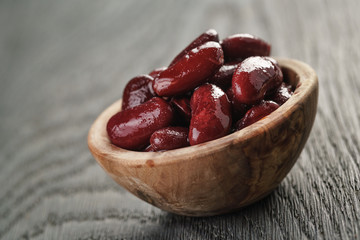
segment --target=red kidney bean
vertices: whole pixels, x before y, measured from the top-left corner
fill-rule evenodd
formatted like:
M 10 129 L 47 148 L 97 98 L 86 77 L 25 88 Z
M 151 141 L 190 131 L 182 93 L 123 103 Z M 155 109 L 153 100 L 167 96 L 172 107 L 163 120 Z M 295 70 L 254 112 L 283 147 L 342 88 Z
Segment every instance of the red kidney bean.
M 225 61 L 241 60 L 251 56 L 269 56 L 271 49 L 271 45 L 261 39 L 249 34 L 236 34 L 226 38 L 222 40 L 221 45 L 223 49 L 224 53 Z
M 194 40 L 183 50 L 173 59 L 169 66 L 171 66 L 175 64 L 177 62 L 185 55 L 193 49 L 205 43 L 210 41 L 219 42 L 219 37 L 217 32 L 213 29 L 209 29 L 209 30 L 205 32 L 199 36 Z
M 283 82 L 275 91 L 275 92 L 268 96 L 267 98 L 279 104 L 280 105 L 284 104 L 292 95 L 293 94 L 291 85 Z
M 149 144 L 150 137 L 153 132 L 159 129 L 169 126 L 173 117 L 173 111 L 169 103 L 158 97 L 153 97 L 152 99 L 142 104 L 120 112 L 111 117 L 107 125 L 107 131 L 111 142 L 119 147 L 131 150 L 138 150 L 142 149 Z
M 239 103 L 234 97 L 234 96 L 231 86 L 226 92 L 227 95 L 232 107 L 232 113 L 233 121 L 236 121 L 242 118 L 249 109 L 251 106 L 248 105 L 243 103 Z
M 254 106 L 248 110 L 243 118 L 237 122 L 236 126 L 237 130 L 243 129 L 244 128 L 263 118 L 268 115 L 272 112 L 276 110 L 279 106 L 278 104 L 272 101 L 261 101 L 261 103 L 257 105 Z
M 153 79 L 151 76 L 147 75 L 140 75 L 136 77 L 135 77 L 128 82 L 124 90 L 123 94 L 122 103 L 122 108 L 120 109 L 125 110 L 134 107 L 141 104 L 154 97 L 154 94 L 152 88 L 152 83 Z
M 166 67 L 159 67 L 161 68 L 157 68 L 155 69 L 151 72 L 149 74 L 151 77 L 156 78 L 160 73 L 166 69 L 168 68 Z
M 189 139 L 190 145 L 194 145 L 215 139 L 219 138 L 228 134 L 232 123 L 231 116 L 231 106 L 227 96 L 222 89 L 212 84 L 204 84 L 196 89 L 193 94 L 191 100 L 190 104 L 192 111 L 192 116 L 190 124 L 189 135 Z
M 184 97 L 174 97 L 171 99 L 171 103 L 175 112 L 179 115 L 177 116 L 181 119 L 176 119 L 179 125 L 189 124 L 191 117 L 190 98 L 191 97 Z M 183 124 L 182 122 L 183 120 Z
M 184 127 L 165 127 L 167 128 L 163 128 L 156 131 L 151 135 L 150 142 L 151 145 L 154 150 L 155 151 L 170 150 L 184 147 L 189 146 L 188 135 L 189 129 Z
M 219 87 L 225 91 L 227 89 L 231 86 L 232 82 L 232 78 L 234 73 L 240 62 L 234 62 L 236 63 L 231 63 L 225 64 L 222 66 L 220 68 L 208 81 L 209 83 L 217 85 Z
M 219 43 L 213 42 L 208 42 L 196 48 L 195 48 L 181 58 L 177 63 L 160 73 L 158 77 L 153 82 L 153 89 L 158 96 L 171 96 L 183 94 L 206 82 L 208 78 L 214 74 L 219 69 L 223 63 L 223 52 Z
M 280 86 L 283 80 L 283 75 L 280 68 L 276 63 L 274 59 L 267 57 L 260 57 L 250 57 L 244 60 L 239 66 L 236 70 L 233 76 L 232 81 L 232 90 L 237 101 L 241 103 L 250 104 L 255 104 L 261 101 L 264 97 L 267 92 L 271 91 Z
M 155 152 L 154 147 L 153 149 L 152 145 L 147 146 L 144 150 L 144 152 Z

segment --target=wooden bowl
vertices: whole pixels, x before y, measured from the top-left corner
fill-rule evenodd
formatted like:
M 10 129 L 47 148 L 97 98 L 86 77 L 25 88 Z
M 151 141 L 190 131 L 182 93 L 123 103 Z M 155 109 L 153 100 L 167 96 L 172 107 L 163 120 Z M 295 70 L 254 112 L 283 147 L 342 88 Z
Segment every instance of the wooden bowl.
M 111 144 L 107 135 L 106 126 L 108 119 L 114 114 L 120 110 L 121 100 L 114 103 L 103 112 L 96 120 L 89 131 L 88 142 L 90 150 L 95 158 L 102 167 L 116 182 L 141 199 L 155 206 L 167 211 L 182 215 L 193 216 L 207 216 L 220 214 L 236 210 L 262 199 L 277 187 L 293 166 L 302 150 L 308 137 L 316 115 L 318 94 L 318 81 L 315 71 L 309 66 L 297 60 L 279 58 L 278 61 L 288 82 L 296 88 L 292 97 L 274 112 L 261 120 L 241 130 L 221 138 L 201 144 L 184 148 L 163 152 L 138 152 L 122 149 Z

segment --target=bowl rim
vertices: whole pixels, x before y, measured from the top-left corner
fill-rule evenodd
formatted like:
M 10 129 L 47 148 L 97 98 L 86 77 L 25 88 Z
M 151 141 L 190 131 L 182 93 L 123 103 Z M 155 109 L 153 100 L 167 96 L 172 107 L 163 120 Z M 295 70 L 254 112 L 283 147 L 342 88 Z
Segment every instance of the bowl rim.
M 122 165 L 129 167 L 134 167 L 145 166 L 150 159 L 158 166 L 165 165 L 178 164 L 184 161 L 190 161 L 194 158 L 212 154 L 226 148 L 227 146 L 241 142 L 257 136 L 263 133 L 260 129 L 265 127 L 269 132 L 273 128 L 287 119 L 301 104 L 311 93 L 314 89 L 318 90 L 318 79 L 314 70 L 307 64 L 298 60 L 286 58 L 272 57 L 277 60 L 281 68 L 284 68 L 295 72 L 298 79 L 298 83 L 292 96 L 282 105 L 272 113 L 260 120 L 240 130 L 220 138 L 192 146 L 161 152 L 140 152 L 123 149 L 112 144 L 107 136 L 106 127 L 107 122 L 110 117 L 120 110 L 121 103 L 121 99 L 116 101 L 108 107 L 99 115 L 90 128 L 88 135 L 88 145 L 90 150 L 95 157 L 97 161 L 114 161 Z

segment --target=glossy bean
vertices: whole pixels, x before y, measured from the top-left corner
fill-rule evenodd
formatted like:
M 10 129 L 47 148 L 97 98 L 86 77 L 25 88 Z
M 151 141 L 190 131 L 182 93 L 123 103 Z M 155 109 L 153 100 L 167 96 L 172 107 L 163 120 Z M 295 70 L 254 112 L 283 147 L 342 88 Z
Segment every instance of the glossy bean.
M 293 92 L 291 88 L 291 85 L 284 83 L 282 83 L 275 91 L 275 92 L 268 96 L 268 99 L 273 101 L 279 104 L 280 105 L 284 104 L 288 99 L 292 96 Z
M 219 138 L 228 134 L 232 123 L 231 116 L 231 106 L 227 96 L 222 89 L 212 84 L 204 84 L 195 90 L 192 96 L 190 104 L 192 112 L 192 116 L 190 124 L 189 137 L 190 145 L 194 145 Z
M 272 91 L 282 84 L 283 79 L 283 75 L 281 70 L 274 59 L 267 57 L 249 57 L 242 62 L 236 70 L 233 76 L 232 81 L 232 90 L 237 101 L 241 103 L 250 104 L 255 104 L 263 100 L 266 93 Z
M 150 137 L 153 132 L 159 129 L 169 126 L 173 117 L 173 111 L 169 103 L 158 97 L 153 97 L 152 99 L 142 104 L 120 112 L 111 117 L 107 124 L 107 131 L 111 142 L 119 147 L 131 150 L 138 150 L 142 149 L 149 144 Z
M 242 118 L 249 109 L 252 106 L 242 103 L 238 102 L 235 98 L 231 86 L 226 92 L 227 95 L 232 107 L 232 117 L 234 122 Z
M 217 86 L 224 90 L 224 91 L 230 87 L 232 83 L 232 78 L 234 73 L 240 62 L 234 62 L 236 63 L 231 63 L 225 64 L 222 66 L 220 68 L 213 76 L 209 78 L 208 82 Z
M 155 152 L 154 147 L 153 149 L 152 145 L 149 145 L 142 151 L 147 152 Z
M 242 60 L 251 56 L 269 56 L 271 49 L 271 45 L 261 39 L 249 34 L 236 34 L 226 38 L 222 40 L 221 45 L 223 49 L 224 53 L 225 60 L 226 62 L 236 60 Z
M 176 119 L 176 121 L 178 124 L 179 125 L 185 125 L 189 124 L 191 117 L 190 99 L 191 98 L 187 96 L 183 96 L 181 97 L 173 97 L 170 102 L 171 102 L 172 106 L 173 106 L 174 112 L 176 112 L 178 119 Z
M 170 150 L 184 147 L 189 146 L 188 135 L 188 133 L 189 129 L 184 127 L 165 127 L 167 128 L 163 128 L 156 131 L 151 135 L 150 142 L 151 145 L 153 150 L 156 151 Z
M 215 42 L 208 42 L 198 47 L 193 49 L 185 55 L 176 63 L 159 74 L 159 75 L 153 82 L 153 89 L 158 96 L 171 96 L 183 94 L 206 82 L 208 78 L 214 74 L 223 64 L 223 53 L 220 44 Z
M 166 67 L 159 67 L 161 68 L 157 68 L 150 72 L 149 75 L 154 78 L 156 78 L 160 73 L 166 69 L 168 68 Z
M 209 29 L 209 30 L 203 33 L 194 40 L 183 50 L 173 59 L 169 66 L 171 66 L 175 64 L 177 62 L 185 55 L 193 49 L 205 43 L 210 41 L 219 42 L 219 37 L 217 32 L 213 29 Z
M 278 104 L 272 101 L 263 101 L 259 104 L 254 106 L 248 110 L 243 118 L 237 122 L 236 126 L 237 130 L 243 129 L 244 128 L 256 122 L 270 114 L 272 112 L 276 110 L 279 106 Z
M 151 76 L 147 75 L 140 75 L 136 77 L 135 77 L 129 81 L 125 87 L 123 94 L 122 103 L 122 108 L 120 109 L 124 110 L 137 106 L 147 101 L 153 97 L 154 97 L 154 93 L 152 89 L 152 83 L 153 79 Z

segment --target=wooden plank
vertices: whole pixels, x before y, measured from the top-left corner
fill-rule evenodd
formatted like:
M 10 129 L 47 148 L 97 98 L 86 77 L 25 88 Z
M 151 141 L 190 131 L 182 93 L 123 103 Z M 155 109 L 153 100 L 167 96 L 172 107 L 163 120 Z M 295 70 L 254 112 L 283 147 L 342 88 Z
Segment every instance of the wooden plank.
M 35 239 L 258 239 L 357 239 L 360 235 L 360 112 L 357 104 L 360 100 L 360 82 L 358 78 L 360 30 L 360 2 L 356 0 L 290 1 L 283 0 L 231 1 L 106 1 L 14 1 L 6 0 L 0 2 L 0 190 L 0 239 L 30 238 Z M 124 85 L 132 77 L 169 63 L 173 57 L 197 35 L 208 28 L 216 28 L 222 37 L 239 32 L 247 32 L 260 36 L 273 44 L 273 55 L 295 58 L 307 62 L 317 71 L 320 84 L 319 107 L 312 133 L 304 150 L 290 174 L 269 197 L 236 213 L 208 218 L 194 218 L 178 216 L 164 212 L 136 198 L 114 183 L 96 163 L 87 149 L 86 138 L 90 125 L 102 110 L 121 96 Z

